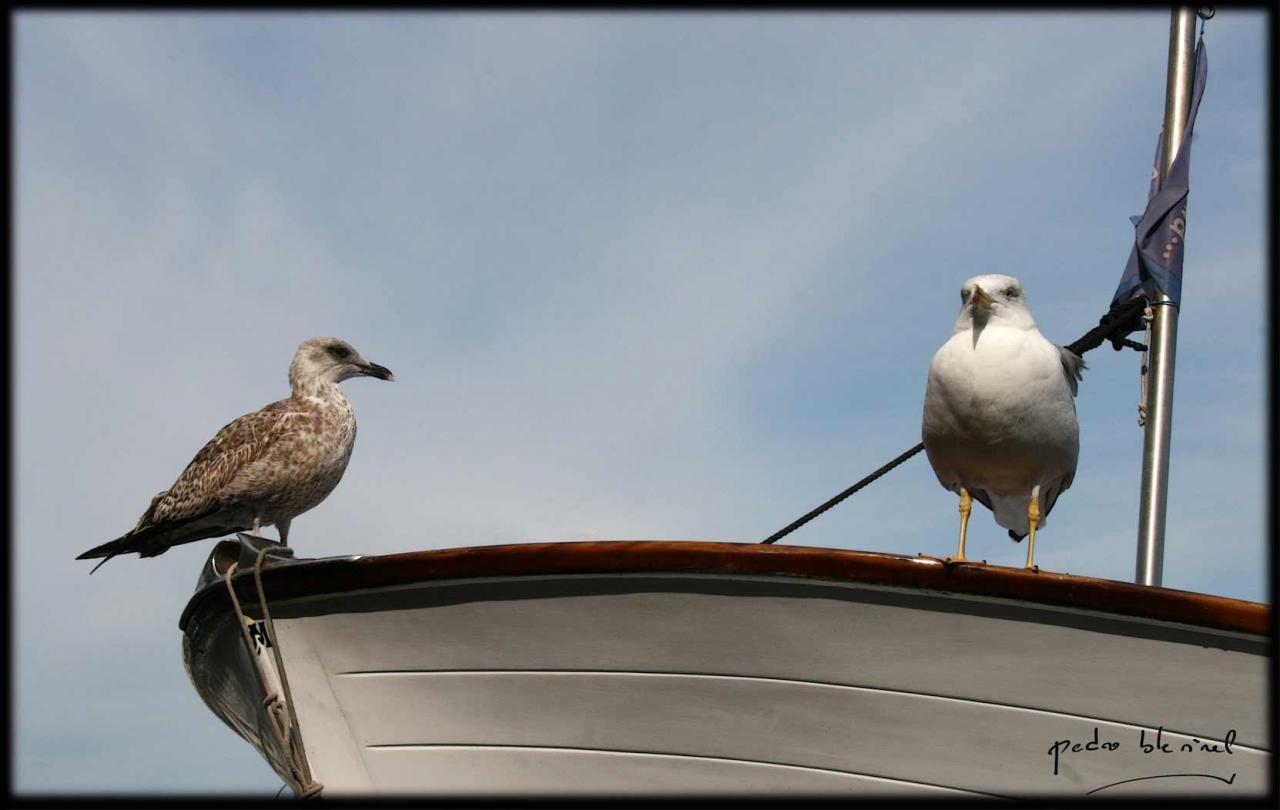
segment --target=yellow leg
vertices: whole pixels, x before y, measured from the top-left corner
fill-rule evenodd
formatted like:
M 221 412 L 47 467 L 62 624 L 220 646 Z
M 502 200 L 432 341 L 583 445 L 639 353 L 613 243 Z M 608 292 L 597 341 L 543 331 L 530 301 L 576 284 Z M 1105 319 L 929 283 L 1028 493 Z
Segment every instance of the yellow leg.
M 1033 488 L 1028 507 L 1028 517 L 1030 526 L 1028 540 L 1028 553 L 1025 567 L 1029 569 L 1033 567 L 1034 548 L 1035 536 L 1037 527 L 1040 517 L 1039 501 L 1040 491 L 1040 486 L 1038 485 Z
M 966 488 L 961 487 L 960 492 L 960 499 L 959 510 L 961 518 L 958 549 L 955 560 L 965 560 L 965 547 L 967 528 L 967 524 L 970 516 L 972 499 Z

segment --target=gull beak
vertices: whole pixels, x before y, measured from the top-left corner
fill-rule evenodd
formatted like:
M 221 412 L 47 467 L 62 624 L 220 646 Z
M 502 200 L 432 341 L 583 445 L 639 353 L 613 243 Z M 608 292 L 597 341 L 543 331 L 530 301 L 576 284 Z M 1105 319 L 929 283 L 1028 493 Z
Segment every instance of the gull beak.
M 369 376 L 388 381 L 394 381 L 394 374 L 387 368 L 375 363 L 366 363 L 358 365 L 362 375 Z
M 979 286 L 975 285 L 971 300 L 971 304 L 976 308 L 990 308 L 993 302 L 993 300 L 988 293 Z

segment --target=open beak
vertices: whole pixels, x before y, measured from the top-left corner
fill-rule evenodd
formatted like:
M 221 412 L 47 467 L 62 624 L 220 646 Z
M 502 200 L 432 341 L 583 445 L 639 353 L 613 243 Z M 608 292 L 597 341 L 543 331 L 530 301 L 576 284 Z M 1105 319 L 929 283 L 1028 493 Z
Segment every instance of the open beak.
M 363 375 L 369 376 L 388 381 L 394 381 L 394 374 L 387 368 L 375 363 L 366 363 L 359 366 Z
M 975 285 L 971 300 L 971 304 L 975 307 L 988 308 L 992 305 L 993 300 L 986 291 L 979 286 Z

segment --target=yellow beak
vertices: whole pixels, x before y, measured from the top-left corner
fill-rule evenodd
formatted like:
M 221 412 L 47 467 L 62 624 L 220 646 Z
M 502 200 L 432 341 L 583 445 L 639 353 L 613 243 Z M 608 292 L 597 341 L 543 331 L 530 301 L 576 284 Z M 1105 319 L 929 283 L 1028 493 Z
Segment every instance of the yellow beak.
M 976 307 L 982 307 L 986 308 L 991 306 L 993 300 L 986 291 L 979 286 L 975 285 L 971 300 L 972 305 Z

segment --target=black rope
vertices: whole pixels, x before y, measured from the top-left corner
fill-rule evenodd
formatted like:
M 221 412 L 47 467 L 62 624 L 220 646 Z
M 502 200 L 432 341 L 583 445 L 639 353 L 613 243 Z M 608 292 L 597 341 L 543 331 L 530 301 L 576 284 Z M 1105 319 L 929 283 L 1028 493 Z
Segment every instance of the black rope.
M 874 481 L 925 448 L 923 443 L 919 443 L 836 496 L 761 542 L 765 544 L 770 544 L 797 529 Z
M 1107 313 L 1099 320 L 1099 325 L 1065 348 L 1080 356 L 1097 347 L 1105 340 L 1111 340 L 1114 350 L 1118 351 L 1126 347 L 1141 351 L 1145 351 L 1145 345 L 1126 339 L 1127 335 L 1142 328 L 1142 315 L 1149 302 L 1145 296 L 1139 295 L 1122 304 L 1113 304 Z
M 1126 347 L 1145 352 L 1145 345 L 1126 339 L 1128 334 L 1142 328 L 1142 315 L 1148 304 L 1147 297 L 1139 295 L 1122 304 L 1113 303 L 1108 312 L 1099 320 L 1099 325 L 1065 348 L 1080 356 L 1097 347 L 1105 340 L 1110 340 L 1116 352 Z M 925 448 L 922 442 L 909 449 L 826 502 L 762 541 L 761 544 L 771 544 L 801 527 L 884 475 Z

